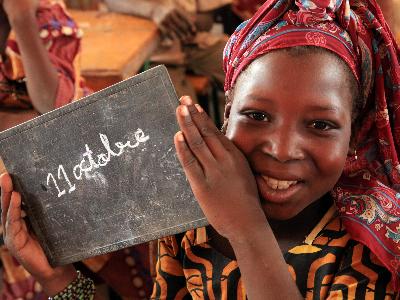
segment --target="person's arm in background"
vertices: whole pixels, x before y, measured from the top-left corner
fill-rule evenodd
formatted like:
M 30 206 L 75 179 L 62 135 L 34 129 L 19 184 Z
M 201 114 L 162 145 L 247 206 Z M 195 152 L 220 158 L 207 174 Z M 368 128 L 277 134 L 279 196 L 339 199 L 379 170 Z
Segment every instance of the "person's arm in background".
M 37 0 L 4 0 L 2 4 L 12 29 L 15 33 L 16 40 L 19 48 L 27 80 L 27 89 L 33 106 L 38 112 L 43 113 L 47 112 L 53 109 L 55 105 L 55 101 L 59 82 L 57 71 L 51 62 L 47 51 L 43 43 L 38 34 L 39 30 L 36 18 L 36 12 L 38 4 Z
M 156 23 L 162 35 L 174 39 L 176 38 L 182 41 L 186 41 L 194 36 L 196 29 L 193 18 L 187 13 L 177 8 L 177 7 L 168 5 L 160 1 L 144 0 L 104 0 L 110 10 L 115 12 L 133 15 L 149 19 Z

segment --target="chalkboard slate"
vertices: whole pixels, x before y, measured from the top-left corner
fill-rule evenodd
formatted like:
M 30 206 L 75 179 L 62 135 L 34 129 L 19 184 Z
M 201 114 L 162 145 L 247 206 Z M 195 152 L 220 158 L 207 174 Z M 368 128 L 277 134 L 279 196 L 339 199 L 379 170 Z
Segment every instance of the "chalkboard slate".
M 172 138 L 178 129 L 175 116 L 178 100 L 165 67 L 159 66 L 78 101 L 0 133 L 0 155 L 13 179 L 17 190 L 21 192 L 30 222 L 50 262 L 54 266 L 78 261 L 88 257 L 101 254 L 205 225 L 207 222 L 193 195 L 176 155 Z

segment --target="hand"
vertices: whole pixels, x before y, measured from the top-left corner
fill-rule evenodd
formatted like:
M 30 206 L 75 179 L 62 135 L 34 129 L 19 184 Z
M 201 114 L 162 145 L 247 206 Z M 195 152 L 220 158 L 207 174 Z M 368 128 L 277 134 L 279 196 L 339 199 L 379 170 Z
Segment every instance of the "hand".
M 42 285 L 47 294 L 52 295 L 62 291 L 69 283 L 73 281 L 76 276 L 76 272 L 72 266 L 68 266 L 53 268 L 50 266 L 44 252 L 35 236 L 28 232 L 26 221 L 22 218 L 21 203 L 21 195 L 17 192 L 13 191 L 13 186 L 11 178 L 6 172 L 0 176 L 1 198 L 1 205 L 2 213 L 1 217 L 3 229 L 3 236 L 6 246 L 10 252 L 26 270 L 34 276 Z
M 240 239 L 261 222 L 266 223 L 266 219 L 260 204 L 256 183 L 248 162 L 239 149 L 219 131 L 199 105 L 193 105 L 189 97 L 182 97 L 181 104 L 177 109 L 177 119 L 182 132 L 176 133 L 174 141 L 178 156 L 195 196 L 210 224 L 223 236 L 229 239 Z
M 33 15 L 35 14 L 39 4 L 39 0 L 0 0 L 1 2 L 2 7 L 4 11 L 7 15 L 10 22 L 15 19 L 22 18 L 28 14 Z
M 190 42 L 194 36 L 196 32 L 196 28 L 192 19 L 189 14 L 175 7 L 172 6 L 158 5 L 153 15 L 153 19 L 158 26 L 160 31 L 162 35 L 171 39 L 177 39 L 185 43 Z

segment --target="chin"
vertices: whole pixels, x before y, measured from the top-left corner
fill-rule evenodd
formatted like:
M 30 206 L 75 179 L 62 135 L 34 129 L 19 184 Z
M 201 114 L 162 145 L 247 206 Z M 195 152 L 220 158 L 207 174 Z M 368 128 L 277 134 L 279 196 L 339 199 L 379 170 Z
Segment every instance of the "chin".
M 266 203 L 264 199 L 262 206 L 262 207 L 267 219 L 281 221 L 289 220 L 297 216 L 301 211 L 301 209 L 296 209 L 287 204 Z

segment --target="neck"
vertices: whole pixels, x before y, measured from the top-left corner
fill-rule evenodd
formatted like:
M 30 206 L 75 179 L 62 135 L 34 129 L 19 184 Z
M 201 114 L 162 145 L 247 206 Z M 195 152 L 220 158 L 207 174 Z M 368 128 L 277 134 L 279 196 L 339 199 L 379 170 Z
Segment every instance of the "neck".
M 327 211 L 331 206 L 333 201 L 330 195 L 326 194 L 318 200 L 314 202 L 308 206 L 297 215 L 295 217 L 288 220 L 269 220 L 269 223 L 279 243 L 280 240 L 285 241 L 290 240 L 294 242 L 300 241 L 304 240 L 304 238 L 318 223 Z

